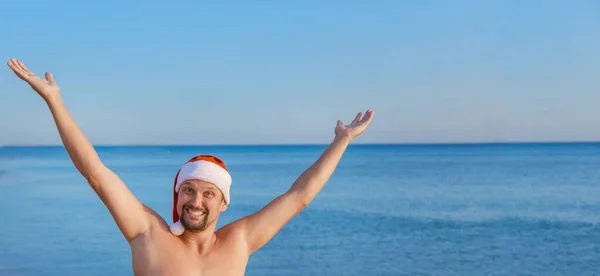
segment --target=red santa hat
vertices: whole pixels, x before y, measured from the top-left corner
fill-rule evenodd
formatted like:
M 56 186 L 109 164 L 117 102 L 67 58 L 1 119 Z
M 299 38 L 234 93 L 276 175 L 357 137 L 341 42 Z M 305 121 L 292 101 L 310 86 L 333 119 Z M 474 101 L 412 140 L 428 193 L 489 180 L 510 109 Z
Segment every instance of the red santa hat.
M 177 199 L 180 186 L 184 181 L 191 179 L 196 179 L 212 183 L 220 189 L 223 194 L 226 205 L 230 203 L 230 188 L 232 181 L 232 179 L 225 165 L 221 159 L 211 155 L 200 155 L 192 158 L 183 165 L 177 173 L 174 181 L 173 200 L 173 223 L 170 227 L 170 231 L 175 235 L 179 236 L 184 233 L 184 228 L 179 220 L 179 215 L 177 211 Z

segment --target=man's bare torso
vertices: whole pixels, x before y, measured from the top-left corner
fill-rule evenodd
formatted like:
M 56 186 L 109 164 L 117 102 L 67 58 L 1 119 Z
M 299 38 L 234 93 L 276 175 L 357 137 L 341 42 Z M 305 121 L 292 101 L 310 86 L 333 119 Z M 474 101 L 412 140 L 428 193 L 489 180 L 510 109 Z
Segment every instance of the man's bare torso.
M 148 231 L 130 242 L 132 253 L 132 262 L 134 275 L 158 275 L 181 276 L 190 275 L 201 276 L 219 275 L 223 276 L 230 275 L 244 275 L 248 258 L 247 252 L 242 245 L 240 238 L 227 226 L 216 232 L 217 239 L 213 247 L 206 253 L 202 255 L 188 246 L 179 238 L 171 234 L 165 221 L 155 213 L 152 225 Z

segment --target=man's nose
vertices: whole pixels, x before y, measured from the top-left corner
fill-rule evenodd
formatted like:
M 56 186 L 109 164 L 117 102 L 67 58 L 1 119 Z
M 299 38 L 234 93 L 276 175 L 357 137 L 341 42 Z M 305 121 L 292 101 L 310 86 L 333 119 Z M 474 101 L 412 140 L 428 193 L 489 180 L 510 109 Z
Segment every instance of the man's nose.
M 191 201 L 194 205 L 194 206 L 198 208 L 202 207 L 202 203 L 203 199 L 202 195 L 200 193 L 196 193 L 198 194 L 195 194 Z

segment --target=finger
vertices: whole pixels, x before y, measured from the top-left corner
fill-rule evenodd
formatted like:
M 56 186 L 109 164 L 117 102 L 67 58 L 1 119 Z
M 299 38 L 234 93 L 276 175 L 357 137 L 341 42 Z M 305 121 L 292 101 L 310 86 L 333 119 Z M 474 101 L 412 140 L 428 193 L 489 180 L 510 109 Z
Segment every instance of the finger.
M 18 64 L 17 63 L 15 59 L 14 58 L 10 60 L 9 59 L 8 66 L 14 71 L 22 71 L 22 70 Z
M 358 113 L 353 120 L 352 123 L 358 123 L 362 115 L 362 112 L 358 112 Z
M 18 65 L 14 60 L 13 58 L 12 60 L 8 62 L 8 65 L 18 77 L 23 78 L 25 77 L 25 73 Z
M 27 67 L 19 60 L 17 60 L 17 63 L 22 70 L 26 73 L 28 74 L 32 74 L 31 71 L 29 71 Z
M 13 67 L 20 72 L 25 76 L 30 75 L 30 72 L 26 70 L 20 65 L 19 64 L 18 60 L 14 59 L 13 59 L 11 63 L 12 63 Z
M 373 117 L 374 113 L 372 110 L 367 110 L 367 113 L 366 111 L 365 115 L 360 122 L 362 124 L 364 123 L 369 124 L 371 121 Z
M 343 127 L 343 122 L 341 120 L 337 120 L 337 126 L 341 127 L 342 125 Z
M 46 80 L 50 82 L 54 82 L 53 76 L 51 72 L 46 72 L 45 76 Z

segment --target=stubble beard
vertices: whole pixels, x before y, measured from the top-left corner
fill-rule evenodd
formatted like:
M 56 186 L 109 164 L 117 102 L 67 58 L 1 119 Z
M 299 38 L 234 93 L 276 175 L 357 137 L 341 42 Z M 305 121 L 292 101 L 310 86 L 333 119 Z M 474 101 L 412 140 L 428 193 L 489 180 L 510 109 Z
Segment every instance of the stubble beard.
M 207 228 L 208 224 L 209 211 L 206 207 L 202 209 L 206 212 L 200 222 L 194 224 L 193 222 L 187 221 L 185 216 L 183 213 L 180 217 L 180 221 L 183 227 L 187 230 L 193 232 L 198 232 L 203 231 Z M 183 209 L 182 207 L 183 212 L 182 213 L 186 212 L 185 209 L 189 207 L 190 209 L 195 211 L 199 211 L 198 208 L 195 208 L 191 206 L 186 206 L 184 205 Z

